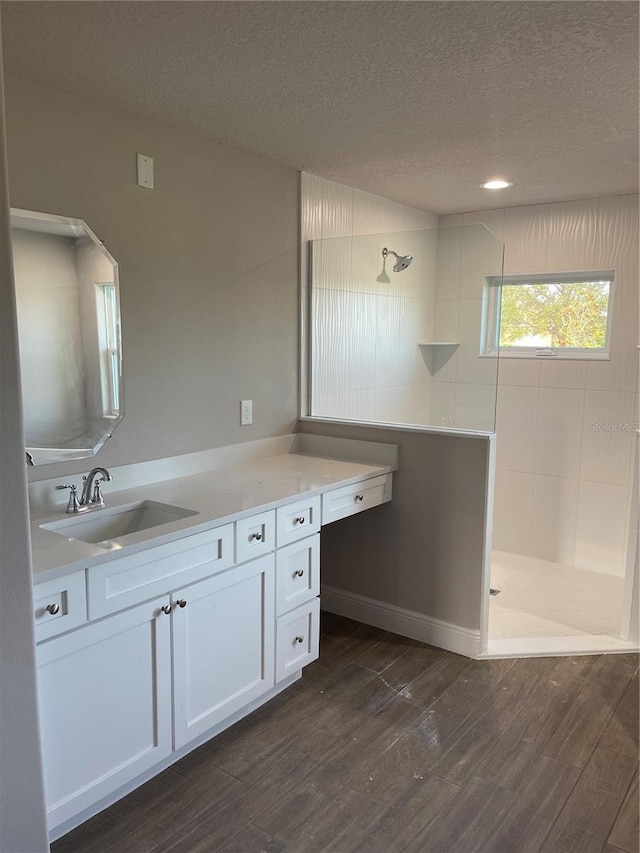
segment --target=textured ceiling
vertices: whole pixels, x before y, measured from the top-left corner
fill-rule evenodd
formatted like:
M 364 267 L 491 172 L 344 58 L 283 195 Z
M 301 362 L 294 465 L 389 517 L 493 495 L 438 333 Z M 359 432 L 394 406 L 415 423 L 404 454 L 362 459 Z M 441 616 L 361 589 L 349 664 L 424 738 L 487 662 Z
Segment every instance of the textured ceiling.
M 6 68 L 70 92 L 81 93 L 168 124 L 183 126 L 229 145 L 437 213 L 638 191 L 638 2 L 481 2 L 248 2 L 48 2 L 2 2 Z M 482 179 L 506 174 L 516 186 L 499 194 L 477 188 Z

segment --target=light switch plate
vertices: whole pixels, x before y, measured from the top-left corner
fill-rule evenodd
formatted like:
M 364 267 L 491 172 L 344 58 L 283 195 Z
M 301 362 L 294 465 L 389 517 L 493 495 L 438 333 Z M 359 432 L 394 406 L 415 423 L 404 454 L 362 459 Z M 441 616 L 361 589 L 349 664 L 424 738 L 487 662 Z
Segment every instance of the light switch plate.
M 137 182 L 138 186 L 150 189 L 154 189 L 153 158 L 147 155 L 137 153 Z

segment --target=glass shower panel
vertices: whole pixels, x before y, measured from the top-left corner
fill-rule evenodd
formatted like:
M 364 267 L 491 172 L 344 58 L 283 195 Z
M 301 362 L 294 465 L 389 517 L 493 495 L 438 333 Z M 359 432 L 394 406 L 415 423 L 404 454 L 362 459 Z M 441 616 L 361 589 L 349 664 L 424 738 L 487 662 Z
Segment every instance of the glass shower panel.
M 497 366 L 497 358 L 480 355 L 487 298 L 485 278 L 502 274 L 502 244 L 482 225 L 317 240 L 309 244 L 309 273 L 310 415 L 321 417 L 472 430 L 494 430 Z

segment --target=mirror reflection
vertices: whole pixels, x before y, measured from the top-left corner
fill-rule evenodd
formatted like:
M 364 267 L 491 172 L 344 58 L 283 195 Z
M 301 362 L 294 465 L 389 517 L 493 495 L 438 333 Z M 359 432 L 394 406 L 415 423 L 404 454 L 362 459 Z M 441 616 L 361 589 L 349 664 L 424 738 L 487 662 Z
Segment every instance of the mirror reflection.
M 25 436 L 28 464 L 42 464 L 94 456 L 123 417 L 118 265 L 86 223 L 80 220 L 12 208 L 11 213 L 13 255 L 19 337 Z

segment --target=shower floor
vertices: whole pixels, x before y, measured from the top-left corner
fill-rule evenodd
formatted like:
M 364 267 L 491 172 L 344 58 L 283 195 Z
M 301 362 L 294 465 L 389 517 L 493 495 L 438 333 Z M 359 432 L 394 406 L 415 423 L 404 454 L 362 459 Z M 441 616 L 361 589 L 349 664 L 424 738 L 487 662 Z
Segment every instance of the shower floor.
M 494 551 L 492 556 L 491 587 L 500 590 L 499 595 L 490 597 L 489 640 L 525 638 L 602 635 L 619 638 L 624 578 L 589 571 L 508 552 Z

